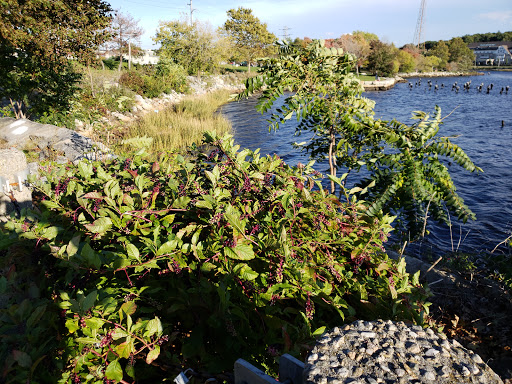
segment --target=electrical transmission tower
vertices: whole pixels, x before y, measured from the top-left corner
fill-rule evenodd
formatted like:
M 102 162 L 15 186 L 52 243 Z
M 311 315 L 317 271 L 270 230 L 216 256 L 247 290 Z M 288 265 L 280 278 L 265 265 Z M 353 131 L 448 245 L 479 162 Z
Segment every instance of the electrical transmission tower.
M 289 36 L 288 31 L 292 28 L 290 28 L 286 26 L 285 26 L 280 30 L 283 31 L 282 35 L 282 39 L 283 41 L 287 41 L 289 38 Z
M 426 0 L 421 0 L 421 4 L 419 13 L 415 32 L 414 37 L 413 44 L 419 48 L 421 48 L 422 40 L 422 35 L 424 31 L 425 9 L 426 4 Z M 424 47 L 424 41 L 423 43 L 423 49 Z

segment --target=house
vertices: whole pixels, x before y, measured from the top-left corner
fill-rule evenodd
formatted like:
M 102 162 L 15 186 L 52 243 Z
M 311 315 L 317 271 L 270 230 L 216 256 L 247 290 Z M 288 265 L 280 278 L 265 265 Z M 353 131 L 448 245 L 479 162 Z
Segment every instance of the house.
M 471 43 L 467 46 L 474 52 L 475 56 L 475 61 L 476 65 L 512 65 L 512 57 L 511 52 L 512 46 L 512 42 L 507 42 L 502 41 L 498 42 L 489 42 Z
M 141 64 L 151 64 L 153 65 L 158 63 L 159 59 L 154 50 L 143 50 L 143 55 L 132 56 L 131 61 L 132 63 Z M 96 55 L 97 58 L 103 59 L 107 59 L 113 57 L 118 57 L 118 53 L 114 50 L 99 50 Z M 125 53 L 123 53 L 123 60 L 126 61 L 128 60 L 128 55 Z
M 143 50 L 143 55 L 135 57 L 132 57 L 132 63 L 141 64 L 157 64 L 159 60 L 159 58 L 156 54 L 154 50 Z

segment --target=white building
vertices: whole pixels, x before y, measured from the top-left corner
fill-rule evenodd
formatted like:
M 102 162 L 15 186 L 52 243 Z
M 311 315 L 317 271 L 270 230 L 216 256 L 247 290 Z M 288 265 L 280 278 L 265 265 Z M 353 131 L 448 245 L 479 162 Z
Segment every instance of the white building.
M 158 63 L 159 59 L 154 50 L 144 50 L 144 54 L 142 56 L 132 57 L 132 63 L 141 64 L 151 64 L 153 65 Z
M 512 56 L 509 49 L 512 47 L 512 42 L 483 42 L 481 43 L 474 43 L 468 44 L 468 47 L 474 52 L 475 56 L 475 61 L 476 65 L 493 65 L 497 66 L 502 65 L 508 65 L 512 64 Z

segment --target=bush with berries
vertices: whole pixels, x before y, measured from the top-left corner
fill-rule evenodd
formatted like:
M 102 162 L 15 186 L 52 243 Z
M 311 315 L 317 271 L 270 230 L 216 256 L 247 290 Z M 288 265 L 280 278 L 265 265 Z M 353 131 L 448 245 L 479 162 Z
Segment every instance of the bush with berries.
M 101 163 L 83 161 L 75 165 L 49 165 L 41 170 L 44 181 L 35 182 L 35 209 L 7 223 L 2 231 L 3 267 L 13 272 L 0 279 L 0 288 L 9 301 L 0 308 L 2 380 L 69 383 L 156 382 L 172 377 L 184 367 L 213 374 L 231 370 L 237 357 L 272 369 L 279 354 L 290 353 L 302 359 L 324 329 L 358 319 L 403 319 L 421 323 L 427 310 L 426 293 L 418 282 L 418 275 L 408 276 L 403 262 L 390 261 L 383 248 L 393 219 L 385 215 L 368 217 L 365 205 L 345 191 L 342 201 L 322 189 L 321 175 L 312 169 L 312 164 L 290 167 L 277 157 L 263 156 L 247 149 L 240 151 L 229 136 L 221 138 L 206 133 L 201 147 L 191 148 L 189 155 L 167 154 L 149 160 L 143 149 L 132 156 Z

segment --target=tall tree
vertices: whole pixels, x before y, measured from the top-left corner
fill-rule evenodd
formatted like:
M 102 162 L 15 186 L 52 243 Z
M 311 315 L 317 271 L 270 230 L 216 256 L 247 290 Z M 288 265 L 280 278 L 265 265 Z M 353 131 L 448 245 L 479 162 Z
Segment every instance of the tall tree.
M 137 41 L 144 32 L 144 31 L 138 24 L 139 21 L 134 19 L 131 15 L 122 13 L 118 10 L 112 20 L 110 28 L 112 36 L 111 42 L 118 53 L 120 62 L 118 69 L 120 71 L 122 67 L 123 59 L 123 54 L 127 52 L 129 59 L 129 68 L 131 64 L 131 57 L 132 53 L 131 50 L 133 41 Z
M 103 0 L 9 0 L 0 2 L 0 72 L 0 88 L 6 97 L 22 102 L 34 113 L 39 114 L 45 111 L 65 111 L 69 106 L 69 101 L 73 95 L 80 77 L 70 62 L 70 58 L 84 63 L 93 58 L 98 46 L 105 42 L 109 35 L 107 28 L 110 21 L 111 6 Z
M 382 210 L 399 216 L 413 237 L 421 234 L 422 225 L 430 215 L 437 220 L 447 222 L 446 208 L 464 221 L 475 216 L 457 194 L 448 169 L 440 158 L 454 162 L 471 172 L 481 171 L 459 147 L 451 142 L 449 138 L 437 136 L 442 119 L 439 107 L 432 118 L 423 112 L 415 112 L 414 117 L 418 122 L 410 126 L 394 121 L 387 122 L 373 119 L 373 102 L 361 96 L 362 86 L 350 70 L 353 65 L 353 57 L 342 53 L 336 48 L 325 48 L 323 42 L 316 41 L 301 50 L 283 43 L 279 56 L 267 59 L 261 76 L 246 80 L 246 89 L 239 97 L 245 97 L 257 90 L 262 90 L 257 108 L 262 113 L 272 111 L 269 120 L 271 129 L 277 129 L 296 115 L 295 135 L 305 134 L 307 141 L 296 145 L 308 151 L 312 159 L 328 159 L 330 168 L 331 192 L 335 192 L 335 185 L 342 185 L 347 174 L 337 178 L 336 171 L 340 166 L 356 172 L 365 166 L 371 175 L 371 179 L 352 189 L 350 193 L 360 192 L 368 205 L 367 214 L 378 216 Z M 283 97 L 283 89 L 291 89 L 295 91 Z M 274 108 L 277 100 L 279 108 Z
M 374 40 L 370 43 L 371 51 L 368 57 L 368 67 L 376 73 L 383 75 L 391 75 L 395 73 L 398 69 L 395 64 L 397 49 L 394 45 L 385 43 L 378 40 Z
M 158 53 L 164 58 L 169 59 L 185 68 L 189 74 L 198 74 L 203 71 L 211 71 L 217 68 L 221 61 L 227 60 L 231 52 L 231 44 L 229 40 L 213 30 L 209 24 L 204 24 L 197 21 L 190 24 L 185 20 L 175 20 L 166 22 L 160 22 L 159 28 L 156 35 L 152 40 L 162 45 Z
M 359 73 L 359 69 L 366 61 L 370 52 L 370 47 L 369 38 L 374 34 L 369 34 L 365 32 L 356 31 L 352 34 L 346 34 L 337 39 L 338 46 L 342 48 L 346 52 L 352 54 L 357 58 L 356 63 L 356 72 Z
M 449 52 L 450 56 L 449 61 L 454 64 L 454 69 L 463 70 L 469 69 L 472 65 L 475 57 L 473 52 L 459 36 L 450 40 L 448 44 Z
M 368 43 L 373 42 L 371 41 L 379 40 L 378 36 L 376 34 L 368 32 L 356 30 L 356 31 L 351 32 L 353 33 L 351 34 L 357 38 L 361 38 L 363 39 Z
M 232 9 L 227 12 L 228 16 L 228 20 L 224 24 L 223 29 L 227 35 L 231 38 L 236 48 L 238 57 L 247 61 L 249 72 L 251 64 L 256 58 L 270 55 L 275 51 L 274 44 L 278 39 L 274 34 L 268 31 L 266 23 L 262 23 L 257 17 L 252 14 L 252 10 L 246 8 L 240 7 L 237 9 Z
M 422 56 L 418 64 L 418 69 L 423 72 L 433 72 L 438 68 L 440 68 L 442 61 L 442 59 L 434 55 L 429 55 L 427 56 Z
M 441 60 L 439 64 L 439 68 L 442 69 L 446 69 L 448 63 L 450 59 L 450 51 L 448 46 L 444 41 L 440 40 L 434 47 L 427 52 L 427 56 L 435 56 L 439 58 Z
M 399 71 L 402 72 L 406 73 L 414 71 L 416 67 L 416 62 L 414 56 L 406 50 L 399 50 L 397 55 L 397 59 L 399 63 Z
M 360 167 L 359 161 L 364 157 L 363 148 L 371 147 L 378 142 L 377 135 L 366 135 L 364 130 L 373 125 L 372 112 L 374 102 L 361 96 L 363 88 L 351 70 L 355 62 L 353 55 L 342 53 L 341 49 L 324 47 L 326 42 L 315 40 L 303 49 L 285 44 L 281 46 L 279 57 L 267 59 L 261 77 L 249 79 L 246 85 L 247 90 L 240 97 L 247 96 L 254 90 L 265 84 L 269 89 L 264 90 L 257 108 L 262 113 L 269 110 L 278 97 L 282 95 L 284 89 L 293 89 L 297 91 L 285 99 L 284 103 L 271 117 L 271 128 L 276 130 L 296 113 L 300 118 L 296 130 L 297 135 L 305 134 L 310 140 L 298 146 L 310 153 L 312 159 L 318 160 L 328 158 L 331 179 L 331 192 L 334 193 L 337 170 L 341 167 L 352 169 Z

